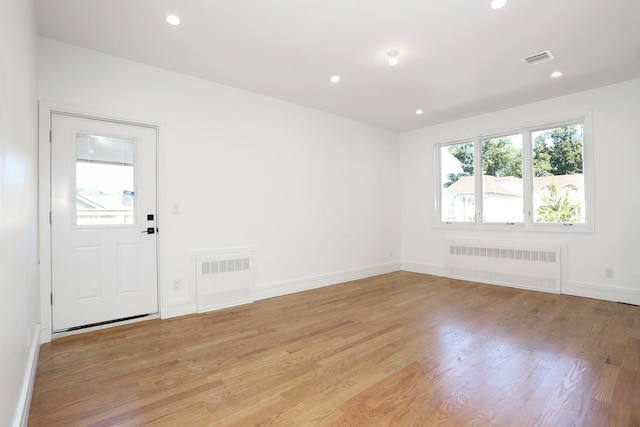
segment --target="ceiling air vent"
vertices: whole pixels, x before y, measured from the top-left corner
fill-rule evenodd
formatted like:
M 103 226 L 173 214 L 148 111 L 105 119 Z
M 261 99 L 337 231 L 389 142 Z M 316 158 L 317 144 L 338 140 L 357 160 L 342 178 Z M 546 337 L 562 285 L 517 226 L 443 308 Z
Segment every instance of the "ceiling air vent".
M 553 54 L 548 50 L 541 52 L 521 59 L 523 61 L 529 64 L 536 64 L 548 61 L 554 58 Z

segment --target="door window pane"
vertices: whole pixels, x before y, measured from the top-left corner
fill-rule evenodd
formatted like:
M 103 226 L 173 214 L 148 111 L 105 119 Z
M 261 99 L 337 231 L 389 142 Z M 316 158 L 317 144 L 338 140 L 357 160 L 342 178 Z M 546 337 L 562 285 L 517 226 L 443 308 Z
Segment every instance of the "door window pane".
M 523 160 L 522 153 L 522 133 L 497 137 L 482 140 L 483 198 L 483 222 L 504 223 L 524 222 L 524 205 L 522 171 Z
M 475 186 L 474 182 L 473 149 L 473 142 L 462 142 L 464 143 L 442 146 L 440 149 L 440 166 L 442 187 L 441 192 L 441 220 L 444 222 L 475 222 L 475 201 L 474 196 Z
M 78 134 L 76 141 L 76 225 L 127 225 L 135 223 L 135 196 L 134 161 L 135 145 L 133 141 L 94 135 Z
M 537 131 L 532 133 L 533 165 L 534 173 L 533 186 L 534 223 L 585 223 L 585 201 L 583 153 L 583 123 L 571 125 Z

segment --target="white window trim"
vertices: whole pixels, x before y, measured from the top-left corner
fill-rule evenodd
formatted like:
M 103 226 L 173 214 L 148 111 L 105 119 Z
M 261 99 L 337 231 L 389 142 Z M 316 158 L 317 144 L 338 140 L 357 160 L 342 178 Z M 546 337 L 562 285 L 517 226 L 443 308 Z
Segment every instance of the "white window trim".
M 436 144 L 434 148 L 435 178 L 435 211 L 433 228 L 453 230 L 529 231 L 540 232 L 557 232 L 594 233 L 595 227 L 593 152 L 594 150 L 592 116 L 590 112 L 543 121 L 514 129 L 495 132 L 479 133 L 473 137 L 462 138 Z M 533 166 L 531 133 L 536 131 L 549 129 L 577 123 L 583 123 L 583 164 L 585 211 L 585 223 L 534 223 L 532 218 L 533 208 Z M 523 147 L 524 223 L 487 223 L 482 221 L 483 198 L 477 196 L 482 195 L 482 174 L 475 171 L 482 171 L 482 154 L 480 141 L 489 138 L 522 133 Z M 440 155 L 442 147 L 472 142 L 474 147 L 475 222 L 448 222 L 442 221 L 442 197 L 441 162 Z

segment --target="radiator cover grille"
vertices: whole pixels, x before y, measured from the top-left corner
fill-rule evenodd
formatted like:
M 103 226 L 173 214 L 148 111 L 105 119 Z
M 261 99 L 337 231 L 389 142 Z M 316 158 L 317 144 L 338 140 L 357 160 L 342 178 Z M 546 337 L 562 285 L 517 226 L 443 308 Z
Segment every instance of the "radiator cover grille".
M 465 280 L 523 288 L 556 293 L 560 293 L 561 289 L 563 273 L 562 266 L 562 252 L 565 246 L 561 243 L 551 242 L 524 242 L 490 241 L 446 240 L 446 263 L 448 277 Z
M 221 250 L 201 251 L 192 254 L 192 262 L 196 286 L 197 302 L 197 312 L 204 312 L 254 302 L 254 255 L 252 250 L 244 249 L 240 250 L 220 249 Z

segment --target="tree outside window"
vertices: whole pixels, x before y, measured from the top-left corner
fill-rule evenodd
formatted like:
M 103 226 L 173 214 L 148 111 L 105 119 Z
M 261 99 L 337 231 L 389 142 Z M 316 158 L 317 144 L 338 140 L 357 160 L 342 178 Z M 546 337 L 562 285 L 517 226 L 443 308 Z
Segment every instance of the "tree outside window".
M 584 145 L 583 136 L 584 128 L 582 124 L 574 124 L 566 126 L 532 132 L 533 153 L 534 191 L 533 197 L 534 205 L 534 223 L 584 223 L 583 215 L 585 199 L 584 184 Z

